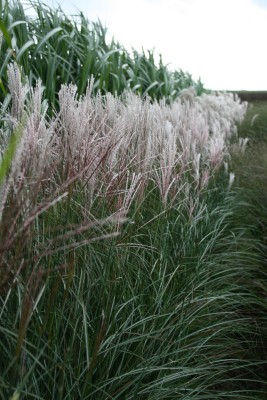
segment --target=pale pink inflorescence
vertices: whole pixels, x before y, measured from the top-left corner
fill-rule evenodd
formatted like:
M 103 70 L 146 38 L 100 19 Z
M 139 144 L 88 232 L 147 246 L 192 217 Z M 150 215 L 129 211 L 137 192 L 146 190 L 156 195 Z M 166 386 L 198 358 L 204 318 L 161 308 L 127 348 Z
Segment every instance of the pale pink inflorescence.
M 59 111 L 48 118 L 46 103 L 42 98 L 43 88 L 40 80 L 33 89 L 26 80 L 22 85 L 19 67 L 14 63 L 8 67 L 9 87 L 12 101 L 9 115 L 5 114 L 1 121 L 0 138 L 0 166 L 15 136 L 15 149 L 5 173 L 1 171 L 0 200 L 0 288 L 14 284 L 20 271 L 30 265 L 35 274 L 42 269 L 42 258 L 56 254 L 61 250 L 72 251 L 93 241 L 117 235 L 122 224 L 130 214 L 131 207 L 139 206 L 150 192 L 154 192 L 162 204 L 162 212 L 174 205 L 182 205 L 190 220 L 195 221 L 202 217 L 205 207 L 200 195 L 206 190 L 212 177 L 224 165 L 229 178 L 228 191 L 234 182 L 234 174 L 228 172 L 229 147 L 233 136 L 237 135 L 236 125 L 244 116 L 247 105 L 231 94 L 222 93 L 197 96 L 193 89 L 183 91 L 180 97 L 170 106 L 163 101 L 152 103 L 149 98 L 143 99 L 132 93 L 125 93 L 121 98 L 109 94 L 92 96 L 93 80 L 89 82 L 85 96 L 78 97 L 76 85 L 62 85 L 59 95 Z M 236 140 L 236 148 L 244 153 L 247 139 Z M 47 218 L 60 218 L 59 226 L 56 219 L 53 227 L 46 225 L 44 213 L 48 214 Z M 30 260 L 23 258 L 24 251 L 30 250 Z
M 34 90 L 27 85 L 22 85 L 18 67 L 11 65 L 8 71 L 12 103 L 10 119 L 13 127 L 22 124 L 22 135 L 5 185 L 10 187 L 17 196 L 23 190 L 23 196 L 19 196 L 25 210 L 25 216 L 29 214 L 31 206 L 31 195 L 42 190 L 46 196 L 55 198 L 70 190 L 71 183 L 79 181 L 86 198 L 86 206 L 89 211 L 97 204 L 103 203 L 111 213 L 125 217 L 135 199 L 141 201 L 148 186 L 157 187 L 164 206 L 175 200 L 182 189 L 190 187 L 197 196 L 208 186 L 209 180 L 227 159 L 231 138 L 237 134 L 236 124 L 242 120 L 245 114 L 247 105 L 232 94 L 226 93 L 195 95 L 194 90 L 185 91 L 173 104 L 167 105 L 164 101 L 151 103 L 149 99 L 143 99 L 131 93 L 127 93 L 121 98 L 109 94 L 92 96 L 93 80 L 89 83 L 85 96 L 78 98 L 76 85 L 63 85 L 59 93 L 59 111 L 51 121 L 47 120 L 42 99 L 42 87 L 40 81 Z M 244 150 L 246 141 L 242 140 L 239 147 Z M 31 187 L 31 194 L 26 193 Z

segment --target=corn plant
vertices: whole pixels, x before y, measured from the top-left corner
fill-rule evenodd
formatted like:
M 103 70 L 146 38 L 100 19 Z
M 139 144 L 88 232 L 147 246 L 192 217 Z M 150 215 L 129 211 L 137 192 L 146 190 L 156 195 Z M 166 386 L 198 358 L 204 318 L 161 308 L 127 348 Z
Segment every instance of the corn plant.
M 7 91 L 7 64 L 15 59 L 33 86 L 40 78 L 45 88 L 45 98 L 57 106 L 57 95 L 62 83 L 73 83 L 77 85 L 79 95 L 84 94 L 89 79 L 93 76 L 95 80 L 94 91 L 100 90 L 103 94 L 108 92 L 121 94 L 126 88 L 143 95 L 147 94 L 153 99 L 164 97 L 169 101 L 174 100 L 185 87 L 196 86 L 198 92 L 203 92 L 203 86 L 201 82 L 195 83 L 189 74 L 182 71 L 171 72 L 161 59 L 158 66 L 152 52 L 138 54 L 135 50 L 132 57 L 115 39 L 108 43 L 106 36 L 107 31 L 100 22 L 89 22 L 83 13 L 71 18 L 65 15 L 61 8 L 53 9 L 40 2 L 30 2 L 35 12 L 35 17 L 29 17 L 20 1 L 12 1 L 0 0 L 0 29 L 3 33 L 2 51 L 0 57 L 1 101 Z

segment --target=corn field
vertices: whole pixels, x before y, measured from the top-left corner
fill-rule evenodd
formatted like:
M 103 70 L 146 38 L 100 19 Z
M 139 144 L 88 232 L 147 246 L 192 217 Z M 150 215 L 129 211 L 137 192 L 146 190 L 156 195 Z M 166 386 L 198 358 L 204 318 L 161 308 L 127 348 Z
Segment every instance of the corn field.
M 31 12 L 36 14 L 36 18 L 29 17 L 25 10 L 28 6 L 24 6 L 18 1 L 12 1 L 0 0 L 0 8 L 2 16 L 0 26 L 5 38 L 0 56 L 0 76 L 2 93 L 0 99 L 7 94 L 7 67 L 10 62 L 16 60 L 29 80 L 34 86 L 39 78 L 45 87 L 45 97 L 53 104 L 57 103 L 57 95 L 63 82 L 76 84 L 79 96 L 84 94 L 87 86 L 88 80 L 94 77 L 94 94 L 99 90 L 102 94 L 111 93 L 120 95 L 125 90 L 131 89 L 135 93 L 145 96 L 147 94 L 153 99 L 159 99 L 165 97 L 167 101 L 171 101 L 177 97 L 182 89 L 194 86 L 199 94 L 204 90 L 202 81 L 194 82 L 190 74 L 181 70 L 170 71 L 161 58 L 157 66 L 154 59 L 154 55 L 151 51 L 140 53 L 134 50 L 132 56 L 114 39 L 110 44 L 107 40 L 107 29 L 102 26 L 101 22 L 89 22 L 82 12 L 73 19 L 65 15 L 61 9 L 52 9 L 39 2 L 34 1 L 26 3 L 32 6 Z

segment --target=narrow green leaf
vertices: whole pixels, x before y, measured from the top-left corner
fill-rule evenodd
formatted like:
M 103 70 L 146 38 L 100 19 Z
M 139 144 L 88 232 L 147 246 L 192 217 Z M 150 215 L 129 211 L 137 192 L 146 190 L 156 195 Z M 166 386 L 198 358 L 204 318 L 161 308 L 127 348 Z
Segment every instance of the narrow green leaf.
M 4 154 L 3 155 L 1 160 L 0 161 L 0 185 L 2 182 L 5 178 L 8 172 L 12 162 L 15 153 L 17 148 L 18 143 L 22 133 L 23 127 L 22 123 L 15 131 L 12 135 L 9 142 Z
M 35 44 L 33 40 L 30 40 L 24 44 L 18 52 L 16 58 L 16 59 L 18 62 L 20 58 L 28 48 Z
M 115 50 L 111 50 L 105 54 L 104 55 L 101 61 L 103 62 L 107 62 L 108 58 L 113 54 L 118 53 L 122 50 L 120 49 L 113 49 Z
M 9 32 L 15 27 L 19 25 L 26 24 L 27 24 L 27 22 L 22 20 L 18 21 L 16 21 L 9 26 L 8 31 Z
M 11 400 L 19 400 L 20 397 L 20 393 L 17 391 L 15 391 L 10 399 Z
M 150 85 L 149 86 L 144 92 L 143 95 L 147 94 L 152 88 L 158 86 L 159 84 L 160 83 L 156 81 L 154 82 Z
M 7 65 L 12 57 L 13 55 L 13 51 L 14 50 L 10 49 L 6 52 L 6 55 L 3 63 L 0 70 L 0 77 L 2 77 L 4 72 L 6 69 Z
M 62 29 L 61 27 L 57 27 L 48 32 L 39 43 L 37 46 L 33 55 L 33 57 L 35 57 L 40 48 L 54 35 L 59 32 L 63 30 Z
M 0 20 L 0 29 L 2 32 L 5 38 L 9 48 L 12 49 L 11 37 L 9 33 L 3 20 L 1 18 Z
M 7 93 L 7 92 L 5 88 L 1 79 L 0 80 L 0 88 L 6 97 Z

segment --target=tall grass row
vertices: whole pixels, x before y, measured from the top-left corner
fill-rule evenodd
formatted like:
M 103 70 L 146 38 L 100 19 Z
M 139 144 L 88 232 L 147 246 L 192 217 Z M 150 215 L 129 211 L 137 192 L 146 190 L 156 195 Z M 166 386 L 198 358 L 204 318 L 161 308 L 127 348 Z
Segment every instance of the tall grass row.
M 233 173 L 229 169 L 229 153 L 234 141 L 235 151 L 244 151 L 245 142 L 238 140 L 237 125 L 244 117 L 246 105 L 230 94 L 196 96 L 192 89 L 185 92 L 170 106 L 165 101 L 153 102 L 132 93 L 126 93 L 120 98 L 110 94 L 93 96 L 94 80 L 90 81 L 84 96 L 80 96 L 76 85 L 62 85 L 58 96 L 59 112 L 48 112 L 41 80 L 33 87 L 25 80 L 21 82 L 20 68 L 15 63 L 8 66 L 8 87 L 12 104 L 2 106 L 0 181 L 0 276 L 1 287 L 0 330 L 0 397 L 14 399 L 155 399 L 264 399 L 266 391 L 262 337 L 265 320 L 264 292 L 258 293 L 263 282 L 259 256 L 246 228 L 235 221 L 241 202 L 233 190 Z

